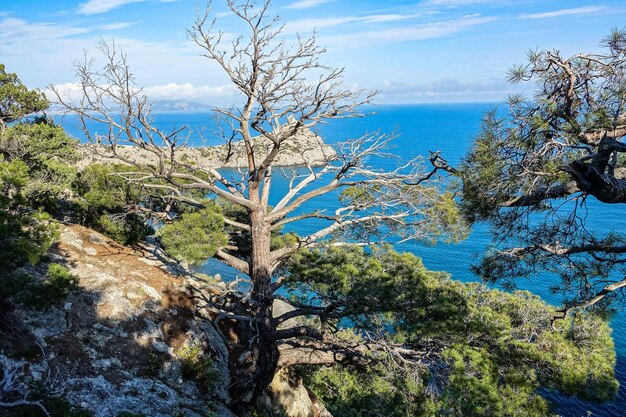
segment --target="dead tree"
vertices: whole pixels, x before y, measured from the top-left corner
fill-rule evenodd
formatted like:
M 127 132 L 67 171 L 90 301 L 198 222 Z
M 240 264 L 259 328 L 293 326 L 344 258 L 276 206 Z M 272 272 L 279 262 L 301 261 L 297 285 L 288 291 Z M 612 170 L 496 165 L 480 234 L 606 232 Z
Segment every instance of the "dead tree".
M 324 50 L 316 45 L 315 38 L 298 37 L 294 44 L 287 44 L 277 18 L 269 18 L 269 0 L 261 3 L 227 1 L 229 9 L 246 26 L 246 34 L 227 42 L 223 33 L 215 29 L 210 10 L 199 15 L 189 34 L 205 57 L 222 69 L 239 92 L 243 103 L 240 107 L 215 109 L 222 117 L 226 147 L 222 162 L 225 166 L 235 158 L 241 158 L 240 178 L 228 178 L 219 168 L 193 164 L 181 157 L 189 137 L 183 128 L 165 132 L 152 124 L 149 101 L 136 86 L 125 56 L 112 46 L 101 44 L 99 48 L 107 62 L 100 70 L 88 59 L 76 69 L 82 97 L 75 101 L 55 90 L 59 102 L 69 111 L 79 116 L 87 135 L 103 154 L 138 167 L 125 178 L 147 187 L 169 192 L 168 198 L 201 207 L 204 202 L 185 193 L 190 190 L 209 192 L 239 209 L 244 219 L 222 216 L 230 231 L 230 243 L 217 250 L 213 256 L 249 277 L 251 285 L 249 293 L 233 291 L 208 303 L 215 322 L 233 321 L 248 329 L 245 340 L 232 347 L 230 364 L 234 382 L 230 389 L 232 398 L 239 404 L 249 403 L 270 383 L 278 367 L 301 363 L 322 363 L 363 359 L 363 347 L 353 348 L 341 344 L 325 333 L 326 318 L 336 316 L 333 306 L 297 305 L 289 312 L 275 318 L 272 309 L 284 280 L 279 271 L 287 258 L 299 250 L 351 243 L 365 245 L 393 236 L 398 240 L 431 240 L 435 234 L 452 239 L 465 233 L 463 227 L 451 223 L 441 209 L 453 196 L 441 193 L 437 178 L 417 160 L 405 161 L 389 171 L 373 167 L 372 158 L 394 158 L 386 149 L 392 137 L 375 133 L 338 143 L 333 153 L 306 166 L 308 172 L 278 169 L 277 158 L 284 152 L 298 150 L 304 145 L 297 142 L 298 133 L 333 119 L 362 116 L 359 107 L 370 102 L 374 94 L 345 88 L 342 83 L 343 69 L 329 68 L 318 61 Z M 320 219 L 320 229 L 306 236 L 298 236 L 279 248 L 272 248 L 272 236 L 284 226 L 309 219 Z M 288 176 L 289 189 L 273 207 L 269 205 L 273 178 L 281 174 Z M 151 164 L 137 162 L 121 151 L 124 144 L 152 154 Z M 333 210 L 323 207 L 311 208 L 319 197 L 330 193 L 338 194 L 339 208 Z M 98 122 L 109 129 L 105 135 L 94 137 L 87 127 L 88 120 Z M 285 326 L 284 322 L 299 317 L 323 319 L 312 324 Z M 387 350 L 405 357 L 417 354 L 409 349 L 387 346 Z
M 39 409 L 42 416 L 51 417 L 47 410 L 43 405 L 41 400 L 33 400 L 29 399 L 29 393 L 21 394 L 20 389 L 20 381 L 16 378 L 19 376 L 20 366 L 10 368 L 6 367 L 3 371 L 3 376 L 0 380 L 0 408 L 9 408 L 30 407 Z

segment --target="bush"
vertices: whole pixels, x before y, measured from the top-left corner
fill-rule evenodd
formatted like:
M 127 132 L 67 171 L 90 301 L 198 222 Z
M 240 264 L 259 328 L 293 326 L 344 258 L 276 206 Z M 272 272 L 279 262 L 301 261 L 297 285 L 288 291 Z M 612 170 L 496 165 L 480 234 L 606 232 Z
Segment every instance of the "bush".
M 24 272 L 6 276 L 2 279 L 3 283 L 3 295 L 27 307 L 38 309 L 49 307 L 64 300 L 71 291 L 77 289 L 78 285 L 78 277 L 70 273 L 66 267 L 58 264 L 48 264 L 45 276 L 40 279 Z
M 207 389 L 212 389 L 218 377 L 218 376 L 214 368 L 214 361 L 209 355 L 205 354 L 200 346 L 194 346 L 192 347 L 184 347 L 177 352 L 177 355 L 181 362 L 181 369 L 183 378 L 190 380 L 194 380 L 198 382 Z
M 120 243 L 126 245 L 133 245 L 144 239 L 147 235 L 149 231 L 143 219 L 136 215 L 132 214 L 127 214 L 118 216 L 107 214 L 103 214 L 88 225 L 93 228 Z
M 387 373 L 381 366 L 371 369 L 335 366 L 331 367 L 307 367 L 298 367 L 298 373 L 302 375 L 306 386 L 314 391 L 333 415 L 345 417 L 370 417 L 384 416 L 388 417 L 423 416 L 432 415 L 432 402 L 424 393 L 424 387 L 411 381 L 401 375 L 394 375 Z
M 49 264 L 47 272 L 47 279 L 43 284 L 46 293 L 46 297 L 53 303 L 66 298 L 69 292 L 77 288 L 79 279 L 76 275 L 70 273 L 68 269 L 64 266 L 59 264 Z
M 130 166 L 115 164 L 94 164 L 79 173 L 72 186 L 78 197 L 75 201 L 75 209 L 79 222 L 100 232 L 123 244 L 130 245 L 134 244 L 145 238 L 150 231 L 144 219 L 134 213 L 128 213 L 127 206 L 139 203 L 142 191 L 139 186 L 133 185 L 117 174 L 121 172 L 126 172 L 134 170 Z
M 26 199 L 22 192 L 23 188 L 28 182 L 28 167 L 23 161 L 17 160 L 9 162 L 0 154 L 0 274 L 4 275 L 12 273 L 15 269 L 28 263 L 35 264 L 46 253 L 56 236 L 56 229 L 50 218 L 46 213 L 33 210 L 26 205 Z
M 0 138 L 0 154 L 3 154 L 8 161 L 20 161 L 25 164 L 28 169 L 28 181 L 23 188 L 23 192 L 27 199 L 30 206 L 34 208 L 41 208 L 51 213 L 57 213 L 63 201 L 69 199 L 71 184 L 76 174 L 75 162 L 79 159 L 78 146 L 78 141 L 68 136 L 62 127 L 57 126 L 50 120 L 42 117 L 30 122 L 22 122 L 8 128 Z
M 210 204 L 206 208 L 193 212 L 182 214 L 179 219 L 163 227 L 160 231 L 161 238 L 167 252 L 176 258 L 185 260 L 192 264 L 195 264 L 203 262 L 214 254 L 218 248 L 227 244 L 227 239 L 224 230 L 224 222 L 218 206 L 214 204 Z

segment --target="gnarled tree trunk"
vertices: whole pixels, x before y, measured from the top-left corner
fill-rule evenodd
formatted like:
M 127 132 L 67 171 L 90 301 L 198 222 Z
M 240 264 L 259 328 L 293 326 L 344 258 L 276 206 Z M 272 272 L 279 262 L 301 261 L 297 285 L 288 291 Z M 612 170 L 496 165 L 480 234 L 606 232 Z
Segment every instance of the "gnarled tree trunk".
M 277 370 L 279 357 L 278 345 L 273 338 L 276 329 L 272 314 L 272 301 L 271 270 L 272 264 L 270 251 L 271 235 L 271 226 L 266 218 L 266 214 L 262 208 L 257 210 L 250 210 L 252 250 L 249 268 L 253 287 L 251 298 L 253 302 L 253 308 L 257 309 L 252 325 L 253 329 L 251 340 L 241 341 L 249 347 L 243 352 L 232 352 L 238 355 L 236 359 L 231 361 L 232 372 L 234 383 L 230 388 L 230 392 L 236 411 L 255 400 L 271 382 Z

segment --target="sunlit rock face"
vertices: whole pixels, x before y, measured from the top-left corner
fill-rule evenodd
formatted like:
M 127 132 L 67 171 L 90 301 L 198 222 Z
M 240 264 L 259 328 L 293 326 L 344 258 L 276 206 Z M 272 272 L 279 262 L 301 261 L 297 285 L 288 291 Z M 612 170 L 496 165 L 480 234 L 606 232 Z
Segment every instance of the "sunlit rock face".
M 63 398 L 74 408 L 87 410 L 95 417 L 115 417 L 124 412 L 153 417 L 202 417 L 209 411 L 223 417 L 234 417 L 228 408 L 230 376 L 228 369 L 228 349 L 206 312 L 200 315 L 192 294 L 193 280 L 188 271 L 167 257 L 157 248 L 146 243 L 133 248 L 123 246 L 95 231 L 77 225 L 67 225 L 61 230 L 59 242 L 48 255 L 51 262 L 63 264 L 78 278 L 78 290 L 73 292 L 60 304 L 43 310 L 17 309 L 5 312 L 0 325 L 10 321 L 12 338 L 5 338 L 0 344 L 0 371 L 14 371 L 13 383 L 6 397 L 21 398 L 30 390 L 29 384 L 35 383 L 42 387 L 47 396 Z M 258 403 L 261 409 L 291 417 L 332 417 L 295 374 L 283 371 L 276 376 Z M 277 312 L 293 307 L 283 304 L 274 306 Z M 216 291 L 224 287 L 223 283 L 215 282 Z
M 275 375 L 273 381 L 258 400 L 258 407 L 273 416 L 306 417 L 333 417 L 330 413 L 313 393 L 303 385 L 302 380 L 296 373 L 287 369 L 283 369 Z
M 121 246 L 103 235 L 79 226 L 67 226 L 62 230 L 60 241 L 51 254 L 52 261 L 63 264 L 79 277 L 79 290 L 74 292 L 60 305 L 44 311 L 17 310 L 12 313 L 29 335 L 23 337 L 33 346 L 6 346 L 0 358 L 2 369 L 19 369 L 18 379 L 36 381 L 68 400 L 74 406 L 88 410 L 96 417 L 110 417 L 126 412 L 158 417 L 185 416 L 202 416 L 209 409 L 223 416 L 232 415 L 224 405 L 229 402 L 226 388 L 229 383 L 226 348 L 213 327 L 195 316 L 195 306 L 181 270 L 161 257 L 155 248 L 147 245 L 133 249 Z M 210 358 L 210 380 L 185 374 L 185 361 L 196 360 L 190 353 Z M 26 350 L 32 353 L 26 358 L 20 358 Z

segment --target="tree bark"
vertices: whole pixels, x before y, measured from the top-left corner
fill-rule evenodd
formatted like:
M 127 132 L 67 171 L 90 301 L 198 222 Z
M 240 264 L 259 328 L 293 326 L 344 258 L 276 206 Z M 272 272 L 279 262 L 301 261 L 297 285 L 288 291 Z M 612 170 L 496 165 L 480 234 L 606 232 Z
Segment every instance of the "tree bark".
M 626 180 L 622 179 L 618 179 L 607 173 L 601 172 L 592 164 L 586 164 L 579 161 L 575 161 L 562 169 L 571 175 L 579 189 L 594 197 L 599 201 L 610 204 L 615 204 L 626 203 Z
M 240 415 L 244 413 L 242 407 L 253 402 L 271 382 L 278 368 L 279 352 L 274 336 L 276 329 L 272 314 L 273 292 L 271 282 L 271 268 L 272 262 L 270 250 L 271 236 L 271 225 L 263 208 L 249 211 L 251 227 L 252 251 L 249 267 L 250 277 L 253 283 L 252 299 L 258 307 L 253 335 L 247 342 L 248 346 L 246 350 L 232 352 L 239 357 L 231 359 L 231 364 L 234 382 L 230 389 L 230 394 L 236 410 L 242 408 Z

